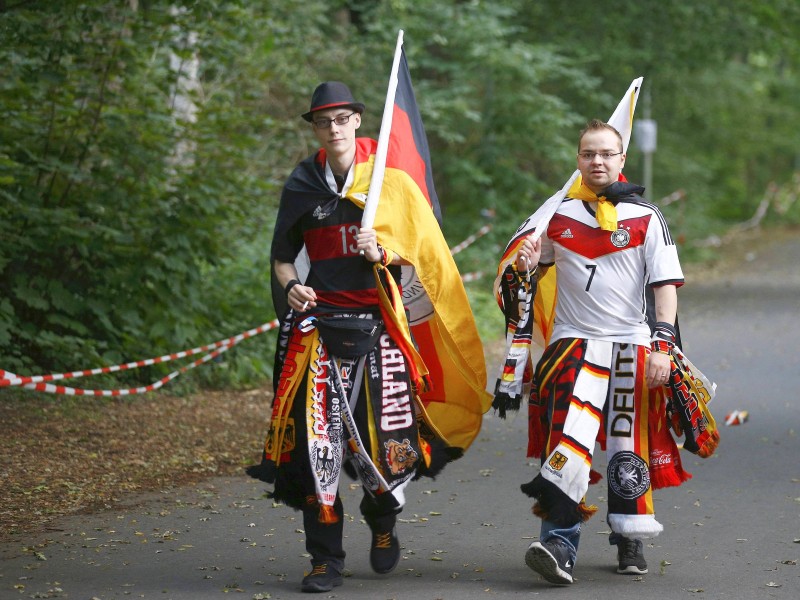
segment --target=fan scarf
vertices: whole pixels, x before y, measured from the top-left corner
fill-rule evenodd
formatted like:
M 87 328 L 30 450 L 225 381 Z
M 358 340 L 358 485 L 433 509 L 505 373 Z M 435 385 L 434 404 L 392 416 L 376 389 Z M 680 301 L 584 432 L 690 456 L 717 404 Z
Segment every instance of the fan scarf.
M 678 436 L 685 436 L 683 447 L 687 450 L 704 458 L 711 456 L 718 446 L 720 437 L 716 422 L 708 407 L 715 394 L 716 384 L 708 380 L 689 360 L 678 347 L 674 346 L 671 352 L 671 370 L 669 384 L 669 400 L 666 410 L 667 416 L 670 420 L 673 429 Z
M 527 230 L 524 235 L 518 235 L 509 245 L 498 268 L 499 275 L 496 284 L 497 301 L 505 316 L 507 332 L 506 356 L 502 372 L 496 384 L 493 406 L 502 418 L 506 410 L 518 410 L 525 390 L 531 383 L 531 366 L 530 349 L 531 343 L 546 347 L 552 330 L 557 289 L 556 268 L 550 268 L 542 278 L 527 281 L 518 273 L 514 261 L 520 245 L 531 230 Z M 708 405 L 714 395 L 716 386 L 705 377 L 685 356 L 677 345 L 672 355 L 672 371 L 664 407 L 670 419 L 673 431 L 679 436 L 686 436 L 684 448 L 705 458 L 712 454 L 718 443 L 719 435 Z M 603 197 L 615 201 L 624 201 L 629 193 L 638 193 L 642 188 L 629 183 L 620 174 L 620 181 L 609 186 Z M 582 184 L 579 176 L 569 187 L 569 197 L 582 197 L 586 200 L 591 200 L 581 189 L 598 198 Z M 538 217 L 537 224 L 545 236 L 550 217 Z M 611 224 L 616 221 L 616 208 L 613 215 L 607 215 Z
M 618 226 L 617 221 L 617 213 L 615 204 L 608 198 L 604 195 L 599 196 L 586 186 L 585 184 L 581 183 L 577 190 L 572 193 L 571 198 L 592 202 L 597 202 L 596 213 L 596 218 L 602 230 L 609 231 L 616 231 Z
M 286 350 L 280 382 L 273 405 L 272 420 L 265 447 L 263 464 L 277 465 L 301 458 L 291 456 L 297 452 L 306 451 L 320 511 L 319 520 L 323 523 L 335 522 L 336 516 L 333 509 L 345 456 L 350 457 L 366 490 L 384 503 L 394 507 L 403 506 L 402 488 L 414 475 L 418 465 L 429 465 L 431 461 L 430 443 L 420 436 L 430 432 L 429 427 L 418 427 L 418 420 L 426 416 L 416 405 L 415 392 L 403 353 L 388 333 L 384 332 L 373 349 L 364 358 L 343 359 L 332 356 L 313 324 L 314 318 L 308 318 L 293 329 Z M 306 419 L 306 449 L 297 448 L 294 421 L 290 416 L 294 402 L 303 402 Z M 366 397 L 367 426 L 359 431 L 352 412 L 359 396 Z M 302 494 L 274 497 L 296 508 L 303 499 Z M 371 453 L 367 453 L 361 435 L 369 435 Z M 306 387 L 301 386 L 305 374 Z M 360 395 L 362 384 L 366 392 Z
M 400 290 L 388 270 L 379 265 L 374 266 L 381 314 L 393 344 L 406 359 L 405 367 L 418 395 L 412 395 L 422 442 L 414 448 L 423 460 L 417 475 L 435 476 L 445 463 L 460 457 L 476 437 L 492 399 L 486 391 L 486 373 L 482 347 L 461 279 L 435 215 L 439 205 L 433 208 L 411 177 L 401 170 L 388 164 L 374 226 L 380 243 L 389 252 L 399 254 L 413 266 L 402 266 L 404 283 L 406 270 L 415 273 L 411 284 Z M 312 363 L 312 352 L 318 352 L 313 337 L 289 309 L 282 323 L 275 357 L 274 378 L 276 389 L 270 424 L 261 464 L 248 468 L 248 474 L 273 484 L 277 481 L 275 497 L 296 508 L 303 499 L 298 481 L 288 481 L 279 467 L 298 460 L 294 442 L 296 425 L 291 415 L 294 400 L 308 402 L 308 390 L 299 389 Z M 325 177 L 326 151 L 322 150 L 300 163 L 285 184 L 274 237 L 286 236 L 304 215 L 333 212 L 340 202 L 350 202 L 362 208 L 369 188 L 377 143 L 369 138 L 357 138 L 355 162 L 342 197 L 330 189 Z M 316 495 L 324 498 L 334 490 L 342 459 L 333 457 L 324 445 L 333 441 L 320 439 L 308 450 L 309 458 L 323 466 Z M 417 292 L 411 301 L 426 306 L 425 316 L 408 323 L 405 305 L 407 293 Z M 379 456 L 370 458 L 391 488 L 395 479 L 381 469 Z M 401 453 L 405 437 L 395 437 L 392 452 Z M 387 442 L 377 434 L 370 439 L 372 449 Z M 273 301 L 283 300 L 283 291 L 273 289 Z M 338 392 L 334 404 L 346 410 Z M 296 473 L 296 465 L 289 465 L 285 473 Z M 278 315 L 285 308 L 276 302 Z M 380 419 L 380 412 L 375 410 L 372 417 Z M 342 412 L 329 418 L 347 416 Z
M 654 517 L 652 489 L 668 485 L 678 485 L 691 476 L 682 469 L 678 450 L 668 430 L 669 424 L 665 418 L 654 418 L 660 412 L 664 414 L 664 396 L 660 390 L 648 390 L 644 375 L 647 347 L 584 339 L 561 339 L 548 348 L 537 366 L 536 380 L 541 385 L 532 392 L 529 414 L 531 432 L 529 454 L 537 454 L 543 458 L 541 471 L 531 482 L 520 487 L 523 492 L 537 499 L 534 514 L 560 525 L 571 526 L 592 516 L 598 507 L 586 505 L 584 499 L 589 484 L 602 478 L 591 470 L 594 444 L 599 441 L 608 454 L 609 521 L 614 531 L 629 537 L 653 537 L 663 529 Z
M 506 357 L 502 366 L 502 371 L 495 386 L 495 396 L 492 407 L 496 409 L 501 418 L 505 418 L 507 410 L 519 410 L 523 395 L 523 381 L 530 381 L 529 362 L 530 347 L 533 328 L 533 296 L 536 291 L 536 285 L 529 275 L 520 275 L 513 264 L 509 266 L 503 276 L 504 280 L 501 290 L 503 307 L 517 307 L 517 310 L 507 310 Z

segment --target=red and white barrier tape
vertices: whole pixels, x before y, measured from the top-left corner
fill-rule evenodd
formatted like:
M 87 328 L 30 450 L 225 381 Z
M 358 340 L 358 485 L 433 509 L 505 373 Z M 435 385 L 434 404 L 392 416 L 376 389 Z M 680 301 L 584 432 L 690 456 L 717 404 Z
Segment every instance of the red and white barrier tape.
M 243 340 L 278 327 L 280 322 L 276 319 L 233 337 L 210 344 L 183 351 L 154 358 L 105 367 L 64 373 L 21 377 L 11 372 L 0 369 L 0 387 L 22 387 L 26 389 L 47 393 L 80 396 L 114 397 L 147 393 L 157 389 L 184 373 L 219 356 Z M 198 354 L 206 352 L 206 354 L 193 362 L 148 385 L 134 388 L 110 390 L 96 390 L 70 387 L 47 382 L 116 372 L 164 363 Z M 455 255 L 467 248 L 477 240 L 491 231 L 491 223 L 483 226 L 475 233 L 451 249 L 451 254 Z M 462 275 L 462 280 L 467 283 L 483 277 L 483 272 L 473 272 Z
M 36 391 L 58 394 L 82 396 L 120 396 L 146 393 L 158 389 L 181 374 L 213 359 L 225 352 L 243 340 L 278 327 L 280 321 L 274 320 L 230 338 L 207 345 L 155 358 L 95 369 L 65 373 L 25 377 L 20 377 L 10 372 L 0 369 L 0 387 L 17 386 Z M 163 363 L 197 354 L 209 352 L 202 357 L 157 381 L 143 387 L 113 390 L 94 390 L 69 387 L 51 384 L 46 382 L 133 369 Z
M 466 283 L 476 281 L 480 279 L 484 276 L 484 272 L 480 271 L 473 272 L 462 274 L 462 281 Z
M 451 255 L 455 255 L 459 253 L 468 247 L 481 237 L 487 234 L 492 228 L 492 224 L 486 224 L 479 229 L 476 233 L 471 235 L 463 241 L 452 248 L 451 249 Z
M 114 397 L 141 394 L 156 390 L 183 373 L 213 359 L 228 350 L 232 346 L 223 346 L 186 366 L 149 385 L 133 388 L 106 390 L 76 388 L 48 383 L 28 383 L 21 386 L 27 389 L 40 392 L 64 395 L 79 396 Z

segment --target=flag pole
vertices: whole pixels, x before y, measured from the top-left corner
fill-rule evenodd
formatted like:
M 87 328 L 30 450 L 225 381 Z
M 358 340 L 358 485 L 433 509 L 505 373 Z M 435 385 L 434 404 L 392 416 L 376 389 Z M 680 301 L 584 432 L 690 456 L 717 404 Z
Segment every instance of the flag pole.
M 382 188 L 391 129 L 395 96 L 398 81 L 397 77 L 403 42 L 403 30 L 399 30 L 384 109 L 379 135 L 378 142 L 369 189 L 362 217 L 362 227 L 369 228 L 373 226 L 378 203 Z
M 609 119 L 607 123 L 613 126 L 619 132 L 622 139 L 623 152 L 627 153 L 632 131 L 634 114 L 636 105 L 642 85 L 643 76 L 633 80 L 628 89 Z M 542 205 L 526 222 L 521 228 L 530 223 L 537 224 L 532 236 L 533 241 L 539 239 L 547 228 L 537 225 L 548 222 L 573 185 L 580 175 L 580 170 L 575 170 L 563 187 L 546 201 Z M 519 232 L 511 239 L 517 239 Z

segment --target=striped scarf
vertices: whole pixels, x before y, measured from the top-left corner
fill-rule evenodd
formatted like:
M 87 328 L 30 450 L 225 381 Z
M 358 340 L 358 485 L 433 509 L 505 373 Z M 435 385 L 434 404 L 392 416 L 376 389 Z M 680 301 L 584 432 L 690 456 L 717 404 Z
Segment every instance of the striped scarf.
M 506 309 L 506 355 L 499 378 L 497 379 L 492 407 L 497 410 L 500 417 L 505 419 L 507 410 L 519 410 L 523 396 L 524 383 L 530 380 L 530 351 L 533 329 L 533 296 L 536 292 L 536 280 L 521 275 L 512 264 L 507 267 L 502 276 L 503 282 L 501 288 L 502 304 Z
M 342 359 L 331 355 L 314 324 L 314 318 L 309 318 L 293 327 L 284 352 L 283 367 L 273 404 L 273 412 L 261 467 L 247 472 L 255 477 L 275 482 L 274 472 L 281 464 L 300 460 L 296 426 L 304 427 L 308 461 L 321 523 L 334 523 L 337 519 L 334 507 L 345 456 L 351 458 L 366 491 L 387 507 L 400 507 L 404 504 L 403 489 L 420 468 L 431 467 L 431 443 L 420 436 L 419 420 L 428 417 L 418 403 L 408 364 L 403 352 L 389 333 L 384 332 L 367 356 L 355 359 Z M 358 401 L 367 403 L 361 410 L 366 414 L 366 423 L 358 426 L 353 413 Z M 292 409 L 295 402 L 304 402 L 305 424 L 295 423 L 292 415 L 301 414 Z M 278 492 L 277 485 L 275 497 L 295 506 L 298 500 Z M 425 423 L 424 430 L 428 436 L 432 429 Z
M 581 339 L 561 339 L 548 347 L 538 364 L 529 409 L 530 422 L 529 453 L 542 456 L 541 472 L 530 482 L 522 486 L 522 491 L 537 500 L 534 511 L 538 516 L 560 525 L 569 526 L 589 519 L 598 507 L 585 505 L 585 496 L 589 485 L 602 477 L 591 469 L 595 443 L 599 441 L 609 459 L 607 472 L 608 486 L 609 521 L 614 531 L 629 537 L 653 537 L 663 529 L 654 516 L 652 488 L 667 485 L 677 485 L 691 476 L 682 470 L 677 448 L 669 432 L 666 417 L 657 418 L 658 414 L 664 415 L 664 397 L 661 391 L 648 390 L 644 376 L 644 366 L 648 347 Z
M 719 444 L 720 436 L 715 420 L 708 407 L 716 392 L 716 384 L 712 382 L 697 369 L 678 347 L 674 346 L 671 352 L 672 365 L 669 383 L 669 400 L 666 411 L 673 429 L 678 436 L 685 436 L 683 448 L 706 459 L 713 454 Z

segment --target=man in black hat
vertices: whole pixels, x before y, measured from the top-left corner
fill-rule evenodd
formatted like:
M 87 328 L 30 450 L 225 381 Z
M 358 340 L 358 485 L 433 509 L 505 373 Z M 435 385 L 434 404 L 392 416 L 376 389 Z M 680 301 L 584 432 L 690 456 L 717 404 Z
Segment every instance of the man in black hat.
M 362 227 L 363 201 L 369 184 L 370 160 L 378 146 L 375 140 L 356 137 L 365 105 L 355 101 L 346 84 L 331 81 L 320 84 L 313 93 L 309 110 L 301 116 L 310 123 L 321 149 L 298 165 L 284 186 L 271 249 L 274 278 L 283 290 L 277 299 L 288 305 L 276 354 L 276 388 L 271 424 L 261 465 L 247 470 L 253 476 L 275 484 L 273 497 L 302 511 L 308 551 L 313 569 L 302 581 L 302 592 L 325 592 L 341 584 L 345 553 L 343 549 L 343 506 L 338 491 L 339 476 L 347 460 L 361 480 L 365 491 L 360 509 L 373 534 L 369 562 L 376 573 L 391 573 L 401 558 L 395 523 L 404 502 L 403 489 L 419 470 L 428 468 L 429 446 L 421 437 L 414 402 L 415 378 L 402 340 L 393 327 L 388 329 L 381 312 L 374 265 L 379 262 L 398 279 L 402 257 L 378 245 L 375 229 Z M 295 262 L 304 246 L 309 258 L 308 274 L 302 282 Z
M 355 102 L 349 88 L 341 82 L 332 81 L 319 84 L 312 97 L 310 110 L 301 116 L 312 124 L 314 135 L 325 150 L 332 174 L 335 178 L 339 193 L 344 183 L 344 178 L 352 167 L 355 157 L 355 133 L 361 124 L 361 115 L 365 109 L 365 105 L 359 102 Z M 312 302 L 313 298 L 304 298 L 303 301 L 308 300 Z

